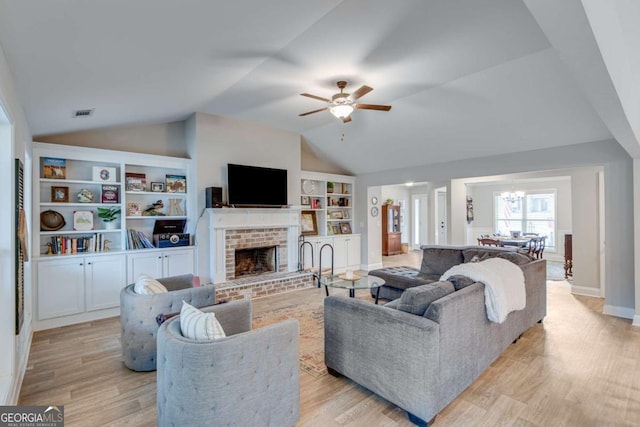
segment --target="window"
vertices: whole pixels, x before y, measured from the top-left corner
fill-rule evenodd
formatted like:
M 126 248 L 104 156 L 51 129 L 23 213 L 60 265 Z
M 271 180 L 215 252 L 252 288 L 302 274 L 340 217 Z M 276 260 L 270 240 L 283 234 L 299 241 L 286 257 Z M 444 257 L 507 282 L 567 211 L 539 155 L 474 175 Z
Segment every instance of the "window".
M 555 240 L 556 230 L 556 191 L 545 190 L 537 192 L 533 191 L 529 192 L 525 192 L 524 198 L 512 202 L 504 200 L 499 192 L 494 194 L 495 206 L 494 216 L 495 218 L 495 232 L 504 235 L 508 235 L 514 231 L 522 233 L 536 233 L 541 236 L 546 236 L 546 247 L 554 252 L 556 244 Z

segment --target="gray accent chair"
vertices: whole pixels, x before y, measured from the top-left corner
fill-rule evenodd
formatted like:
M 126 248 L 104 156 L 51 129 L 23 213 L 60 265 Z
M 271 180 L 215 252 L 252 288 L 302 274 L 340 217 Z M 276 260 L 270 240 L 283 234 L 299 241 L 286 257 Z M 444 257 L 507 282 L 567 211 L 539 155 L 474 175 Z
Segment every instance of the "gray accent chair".
M 179 313 L 183 300 L 196 307 L 208 306 L 215 304 L 215 286 L 207 286 L 193 287 L 194 276 L 190 274 L 185 275 L 175 276 L 156 279 L 168 289 L 167 293 L 152 295 L 141 295 L 134 292 L 132 284 L 122 289 L 120 295 L 120 307 L 121 341 L 124 364 L 130 369 L 136 371 L 152 371 L 156 369 L 156 338 L 158 327 L 156 316 L 163 314 Z
M 246 299 L 204 308 L 203 311 L 214 313 L 228 337 L 211 341 L 197 341 L 186 338 L 181 333 L 179 315 L 163 323 L 158 332 L 157 413 L 157 426 L 188 426 L 205 425 L 228 426 L 265 426 L 284 427 L 296 425 L 300 415 L 299 344 L 299 328 L 297 320 L 290 319 L 251 331 L 251 303 Z

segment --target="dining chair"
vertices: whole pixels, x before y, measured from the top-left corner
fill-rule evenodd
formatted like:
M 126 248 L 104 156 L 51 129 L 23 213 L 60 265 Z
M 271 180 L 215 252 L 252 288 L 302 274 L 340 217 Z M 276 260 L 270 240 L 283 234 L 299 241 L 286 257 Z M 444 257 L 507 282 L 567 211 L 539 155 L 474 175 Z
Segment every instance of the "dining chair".
M 536 249 L 535 254 L 534 254 L 537 259 L 541 259 L 543 257 L 543 253 L 546 245 L 546 236 L 542 236 L 538 238 L 538 243 Z
M 478 243 L 479 245 L 488 246 L 500 246 L 500 244 L 499 240 L 490 238 L 478 238 Z

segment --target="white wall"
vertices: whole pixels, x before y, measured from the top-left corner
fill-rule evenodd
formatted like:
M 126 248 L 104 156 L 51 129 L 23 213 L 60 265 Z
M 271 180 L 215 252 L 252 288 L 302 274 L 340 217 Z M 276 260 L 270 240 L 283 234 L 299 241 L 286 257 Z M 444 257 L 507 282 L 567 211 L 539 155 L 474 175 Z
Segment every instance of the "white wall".
M 408 181 L 419 182 L 438 181 L 537 171 L 550 171 L 583 167 L 603 166 L 605 179 L 605 225 L 607 241 L 613 243 L 605 246 L 605 269 L 606 307 L 610 313 L 627 317 L 633 317 L 634 296 L 633 217 L 633 209 L 632 162 L 629 156 L 615 140 L 597 142 L 488 157 L 396 170 L 361 175 L 357 177 L 359 182 L 358 191 L 364 191 L 371 186 L 400 184 Z M 368 259 L 369 248 L 363 247 L 362 255 L 363 263 L 374 264 L 378 261 Z M 360 204 L 355 207 L 357 217 L 367 218 Z M 585 234 L 593 233 L 593 229 L 580 231 Z M 579 232 L 573 224 L 574 235 Z M 574 252 L 574 263 L 579 255 Z M 576 189 L 572 187 L 574 197 Z
M 189 156 L 195 160 L 198 214 L 205 208 L 205 187 L 223 187 L 223 199 L 227 201 L 227 163 L 234 163 L 288 170 L 288 199 L 290 204 L 297 204 L 300 198 L 301 144 L 299 134 L 227 118 L 200 113 L 197 113 L 186 121 L 186 144 Z M 205 215 L 199 220 L 196 234 L 197 252 L 197 272 L 205 282 L 211 282 L 209 261 L 210 257 L 209 237 Z
M 25 164 L 25 159 L 31 151 L 31 136 L 21 104 L 17 95 L 12 75 L 3 51 L 0 46 L 0 107 L 3 111 L 0 115 L 0 159 L 0 182 L 4 183 L 1 192 L 6 202 L 0 205 L 0 218 L 4 232 L 0 239 L 0 404 L 16 405 L 20 384 L 26 367 L 32 330 L 31 325 L 32 314 L 30 268 L 29 263 L 25 264 L 25 317 L 22 329 L 17 337 L 14 333 L 15 317 L 15 276 L 14 272 L 15 240 L 16 235 L 14 209 L 15 202 L 14 185 L 14 158 L 20 158 Z M 27 218 L 31 218 L 30 209 L 31 192 L 30 187 L 31 180 L 25 181 L 25 205 L 27 209 Z M 30 177 L 30 173 L 25 168 L 25 177 Z

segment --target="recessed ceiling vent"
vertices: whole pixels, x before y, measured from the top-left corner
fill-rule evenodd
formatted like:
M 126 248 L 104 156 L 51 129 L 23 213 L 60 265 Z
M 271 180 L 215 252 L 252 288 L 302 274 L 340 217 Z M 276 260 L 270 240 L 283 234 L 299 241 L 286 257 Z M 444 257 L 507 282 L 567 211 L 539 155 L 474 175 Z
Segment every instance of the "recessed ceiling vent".
M 73 112 L 73 116 L 74 118 L 89 117 L 93 115 L 95 109 L 84 109 L 80 110 L 76 110 Z

